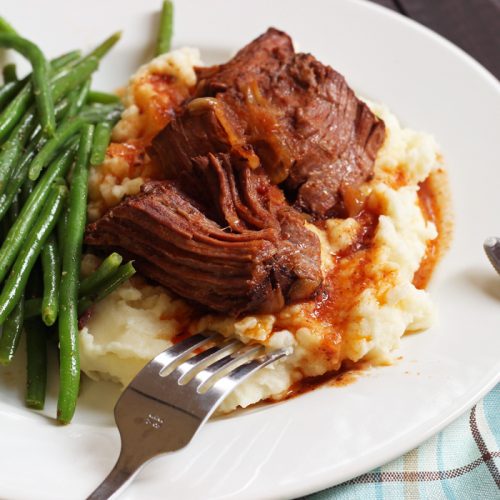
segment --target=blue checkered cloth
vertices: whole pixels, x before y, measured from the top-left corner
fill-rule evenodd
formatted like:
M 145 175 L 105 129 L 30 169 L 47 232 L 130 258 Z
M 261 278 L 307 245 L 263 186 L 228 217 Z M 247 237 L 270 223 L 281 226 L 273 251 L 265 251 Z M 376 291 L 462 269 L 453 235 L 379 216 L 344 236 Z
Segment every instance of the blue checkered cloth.
M 362 500 L 366 499 L 387 500 L 397 499 L 412 500 L 500 500 L 500 384 L 498 384 L 484 399 L 441 432 L 404 456 L 384 466 L 339 485 L 306 497 L 309 500 Z

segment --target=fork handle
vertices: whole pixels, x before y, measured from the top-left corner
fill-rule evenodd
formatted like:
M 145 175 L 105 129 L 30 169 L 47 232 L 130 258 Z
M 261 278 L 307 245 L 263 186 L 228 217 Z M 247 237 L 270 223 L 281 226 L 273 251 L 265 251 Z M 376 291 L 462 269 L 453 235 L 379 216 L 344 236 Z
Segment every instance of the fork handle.
M 111 471 L 101 484 L 96 488 L 86 500 L 107 500 L 115 497 L 133 478 L 145 462 L 133 463 L 129 460 L 130 456 L 127 457 L 123 450 L 122 450 L 118 459 L 115 465 Z

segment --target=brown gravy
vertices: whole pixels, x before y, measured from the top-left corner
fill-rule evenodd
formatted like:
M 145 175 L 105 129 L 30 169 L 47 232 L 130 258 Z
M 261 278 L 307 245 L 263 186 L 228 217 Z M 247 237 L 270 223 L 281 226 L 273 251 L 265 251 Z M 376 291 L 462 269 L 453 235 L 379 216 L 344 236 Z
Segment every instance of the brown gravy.
M 373 278 L 367 272 L 367 265 L 372 257 L 370 250 L 374 233 L 378 223 L 378 215 L 364 210 L 356 218 L 360 223 L 361 229 L 354 243 L 336 256 L 336 262 L 333 268 L 325 278 L 322 290 L 317 296 L 314 311 L 314 316 L 327 324 L 335 331 L 342 331 L 349 312 L 357 303 L 360 293 L 371 284 Z
M 347 320 L 348 313 L 356 304 L 360 293 L 371 284 L 374 278 L 368 274 L 366 265 L 371 257 L 370 247 L 379 217 L 368 212 L 363 212 L 358 216 L 363 228 L 355 243 L 340 255 L 334 269 L 327 275 L 323 289 L 316 299 L 314 313 L 317 318 L 329 324 L 333 332 L 341 332 Z M 442 169 L 437 169 L 421 184 L 418 192 L 419 202 L 426 220 L 435 223 L 438 233 L 437 238 L 428 242 L 426 253 L 412 281 L 416 287 L 421 289 L 426 288 L 439 261 L 449 247 L 452 235 L 452 222 L 450 197 L 446 172 Z M 292 385 L 283 399 L 289 399 L 322 386 L 343 386 L 353 383 L 371 365 L 367 362 L 361 361 L 357 363 L 343 363 L 341 369 L 316 377 L 307 377 Z M 382 275 L 375 279 L 385 279 Z
M 368 271 L 370 266 L 366 265 L 373 256 L 371 250 L 373 237 L 378 224 L 378 214 L 364 210 L 356 216 L 361 228 L 353 244 L 336 256 L 337 262 L 325 279 L 323 287 L 314 300 L 313 315 L 323 323 L 327 324 L 331 333 L 323 342 L 330 344 L 324 347 L 337 355 L 341 339 L 341 333 L 348 319 L 348 313 L 357 303 L 360 293 L 366 288 L 371 286 L 374 281 L 390 279 L 390 276 L 371 276 Z M 418 192 L 419 202 L 425 218 L 437 225 L 438 237 L 428 243 L 426 253 L 418 270 L 415 274 L 413 282 L 417 288 L 424 288 L 428 285 L 435 267 L 449 246 L 452 232 L 452 222 L 446 173 L 439 169 L 434 172 L 421 184 Z M 340 387 L 350 385 L 367 372 L 371 365 L 366 361 L 344 361 L 339 370 L 331 371 L 319 376 L 303 378 L 291 386 L 281 400 L 286 400 L 325 386 Z M 190 336 L 189 331 L 185 330 L 172 340 L 176 343 Z M 277 402 L 270 398 L 257 404 Z
M 347 361 L 343 363 L 339 370 L 328 372 L 320 376 L 312 377 L 307 377 L 294 383 L 289 389 L 283 400 L 290 399 L 321 387 L 328 386 L 341 387 L 349 385 L 355 382 L 361 375 L 365 374 L 370 367 L 369 363 L 364 361 L 360 361 L 356 363 Z
M 433 222 L 436 226 L 438 233 L 437 238 L 428 242 L 425 256 L 421 263 L 420 267 L 414 275 L 413 283 L 417 288 L 422 289 L 427 287 L 437 264 L 449 247 L 451 242 L 453 225 L 452 221 L 450 201 L 450 195 L 448 189 L 448 181 L 446 172 L 442 169 L 437 169 L 421 184 L 418 193 L 420 205 L 423 213 L 427 220 Z

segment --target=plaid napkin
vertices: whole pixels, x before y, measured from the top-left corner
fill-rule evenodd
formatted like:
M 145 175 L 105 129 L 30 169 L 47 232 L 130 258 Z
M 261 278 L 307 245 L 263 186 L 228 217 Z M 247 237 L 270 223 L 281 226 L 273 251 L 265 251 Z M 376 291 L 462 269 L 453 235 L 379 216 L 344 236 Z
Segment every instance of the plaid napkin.
M 310 500 L 362 500 L 366 499 L 445 500 L 500 500 L 500 384 L 498 384 L 483 400 L 437 435 L 402 457 L 384 466 L 342 484 L 306 497 Z

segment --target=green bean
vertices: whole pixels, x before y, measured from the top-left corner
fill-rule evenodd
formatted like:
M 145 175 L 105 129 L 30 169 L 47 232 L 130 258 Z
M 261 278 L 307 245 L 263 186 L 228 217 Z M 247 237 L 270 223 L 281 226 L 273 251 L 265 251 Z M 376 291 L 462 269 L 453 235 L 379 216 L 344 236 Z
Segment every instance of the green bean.
M 98 59 L 102 59 L 120 39 L 122 34 L 121 32 L 116 32 L 106 39 L 85 57 L 97 57 Z
M 29 165 L 36 153 L 36 143 L 32 142 L 28 147 L 25 152 L 18 165 L 17 169 L 14 170 L 4 191 L 0 196 L 0 221 L 4 218 L 14 199 L 19 190 L 26 179 Z
M 155 56 L 157 56 L 167 52 L 170 50 L 173 28 L 173 3 L 169 0 L 164 0 L 163 2 L 157 39 L 155 51 Z
M 67 113 L 71 106 L 71 103 L 68 97 L 65 97 L 57 102 L 55 108 L 55 114 L 57 122 L 61 122 L 67 115 Z M 33 141 L 37 142 L 37 151 L 47 142 L 47 138 L 43 136 L 42 132 L 41 127 L 37 127 L 37 128 L 33 137 Z
M 108 122 L 99 122 L 96 127 L 94 137 L 90 161 L 91 165 L 100 165 L 104 161 L 106 153 L 111 137 L 112 129 L 112 125 Z
M 16 96 L 26 83 L 27 79 L 24 79 L 19 81 L 7 83 L 0 88 L 0 110 L 3 110 L 6 104 L 9 102 Z
M 41 171 L 50 161 L 59 148 L 74 135 L 85 125 L 85 121 L 79 117 L 70 117 L 63 121 L 56 131 L 54 137 L 47 142 L 38 153 L 32 162 L 29 169 L 29 177 L 32 181 L 38 179 Z
M 51 75 L 54 81 L 65 76 L 72 69 L 73 63 L 80 58 L 81 53 L 78 49 L 64 54 L 55 58 L 50 63 Z M 29 97 L 31 96 L 32 86 L 30 81 L 31 77 L 31 73 L 21 81 L 17 82 L 15 95 L 22 89 L 24 84 L 29 88 L 20 96 L 18 101 L 13 103 L 11 113 L 15 115 L 20 116 L 26 107 L 26 103 L 29 103 Z M 8 100 L 12 97 L 12 91 L 9 90 L 9 96 L 3 97 L 0 89 L 0 108 Z M 2 114 L 2 116 L 5 121 L 5 117 Z M 25 96 L 28 95 L 28 100 Z
M 93 56 L 89 58 L 83 58 L 66 72 L 60 74 L 52 83 L 52 91 L 55 101 L 57 101 L 68 93 L 68 92 L 77 87 L 87 80 L 90 76 L 98 67 L 99 60 Z
M 98 91 L 90 90 L 87 100 L 89 103 L 110 104 L 120 104 L 121 102 L 120 97 L 114 94 Z
M 116 33 L 107 39 L 95 49 L 82 59 L 68 71 L 57 78 L 53 80 L 51 88 L 54 101 L 57 101 L 71 90 L 86 81 L 97 68 L 101 58 L 105 56 L 108 52 L 120 38 L 121 33 Z
M 36 124 L 36 110 L 32 109 L 26 113 L 18 124 L 13 130 L 9 138 L 5 144 L 3 144 L 0 153 L 0 195 L 4 192 L 8 181 L 10 177 L 13 166 L 18 162 L 22 154 L 26 142 L 35 128 Z
M 75 114 L 79 112 L 83 107 L 87 99 L 90 89 L 91 83 L 91 79 L 89 78 L 82 84 L 77 94 L 77 98 L 76 98 L 74 106 L 74 110 Z
M 65 98 L 61 100 L 56 104 L 56 120 L 58 121 L 62 121 L 66 116 L 67 111 L 70 107 L 71 103 L 67 98 Z
M 4 66 L 2 71 L 3 75 L 4 83 L 9 83 L 18 81 L 16 66 L 14 63 L 9 63 Z
M 60 260 L 57 242 L 55 236 L 52 234 L 44 246 L 41 253 L 41 258 L 43 273 L 44 288 L 42 304 L 42 320 L 48 327 L 55 323 L 58 314 L 59 296 Z
M 27 180 L 22 186 L 20 191 L 16 197 L 9 211 L 10 227 L 15 224 L 22 206 L 26 203 L 34 188 L 34 182 Z M 15 217 L 13 217 L 13 213 L 15 213 Z M 15 208 L 17 203 L 17 209 Z
M 86 106 L 83 108 L 79 115 L 82 118 L 87 122 L 96 124 L 103 121 L 110 122 L 112 126 L 119 120 L 124 109 L 122 105 L 115 104 L 113 105 L 93 104 L 95 105 Z
M 34 44 L 30 41 L 17 35 L 10 33 L 0 33 L 0 47 L 11 48 L 17 51 L 29 60 L 33 69 L 32 78 L 35 100 L 44 132 L 48 135 L 53 135 L 55 128 L 55 123 L 54 104 L 52 94 L 50 90 L 49 64 L 41 50 Z
M 27 178 L 29 166 L 34 158 L 37 152 L 47 141 L 47 137 L 43 135 L 41 129 L 34 133 L 27 148 L 17 166 L 13 171 L 4 192 L 0 196 L 0 220 L 2 220 L 10 206 L 17 193 Z M 56 104 L 56 120 L 59 120 L 66 111 L 69 105 L 68 101 L 65 99 Z
M 12 312 L 8 316 L 2 328 L 2 334 L 0 337 L 0 364 L 7 365 L 11 362 L 16 352 L 21 337 L 25 314 L 24 311 L 24 294 L 22 294 L 18 302 Z
M 88 92 L 90 85 L 90 78 L 85 83 L 76 88 L 73 89 L 68 93 L 66 99 L 70 102 L 68 109 L 66 113 L 65 118 L 76 116 L 83 106 L 85 102 Z
M 98 287 L 110 277 L 120 265 L 123 259 L 121 255 L 115 252 L 114 252 L 107 257 L 106 257 L 97 269 L 91 274 L 80 282 L 80 286 L 79 290 L 80 296 L 95 294 Z
M 57 73 L 61 71 L 67 71 L 75 62 L 81 58 L 81 50 L 74 50 L 63 54 L 51 60 L 50 62 L 52 73 Z
M 35 223 L 37 216 L 44 205 L 51 189 L 51 185 L 57 177 L 65 176 L 73 159 L 74 153 L 74 147 L 71 147 L 59 156 L 50 166 L 37 184 L 22 208 L 18 218 L 12 226 L 0 249 L 0 282 L 2 282 L 16 258 L 20 249 L 26 245 L 25 242 L 32 231 L 32 227 Z
M 87 296 L 79 292 L 78 309 L 79 316 L 87 310 L 94 304 L 102 300 L 108 295 L 114 291 L 127 280 L 136 273 L 132 261 L 117 268 L 98 284 L 93 289 Z M 41 315 L 42 299 L 38 298 L 25 300 L 24 307 L 24 318 L 26 319 Z
M 24 301 L 24 319 L 29 319 L 41 315 L 42 309 L 42 298 L 31 298 Z M 78 312 L 87 310 L 95 302 L 89 301 L 88 297 L 81 297 L 78 301 Z M 4 328 L 7 323 L 6 321 Z M 1 342 L 1 336 L 0 339 Z
M 58 217 L 62 208 L 63 199 L 66 194 L 67 190 L 66 186 L 56 185 L 51 187 L 48 199 L 40 213 L 35 224 L 30 232 L 29 236 L 23 243 L 23 247 L 20 251 L 0 295 L 0 325 L 4 323 L 6 319 L 20 300 L 30 273 L 37 259 L 42 247 L 55 226 Z
M 68 219 L 68 211 L 67 206 L 65 206 L 58 222 L 57 229 L 57 240 L 60 251 L 63 248 L 66 235 L 66 230 Z
M 6 33 L 17 34 L 16 30 L 15 30 L 11 24 L 2 17 L 0 15 L 0 32 Z
M 27 374 L 27 379 L 25 401 L 27 406 L 34 409 L 41 410 L 44 408 L 47 380 L 47 330 L 45 325 L 41 322 L 39 318 L 35 318 L 28 321 L 25 326 L 26 336 Z
M 20 209 L 20 203 L 19 196 L 16 196 L 16 197 L 9 211 L 9 223 L 10 225 L 14 224 L 15 220 L 18 218 Z M 26 198 L 23 197 L 24 202 Z
M 29 319 L 41 315 L 42 307 L 42 298 L 32 298 L 24 301 L 24 319 Z M 92 306 L 93 304 L 98 302 L 97 298 L 93 300 L 88 297 L 79 297 L 77 310 L 79 315 L 80 315 Z M 101 300 L 107 296 L 108 294 L 102 296 Z M 7 323 L 7 320 L 4 327 Z M 1 336 L 0 339 L 1 342 Z
M 87 200 L 88 170 L 94 127 L 87 124 L 82 128 L 77 159 L 72 175 L 72 180 L 68 203 L 68 218 L 64 243 L 61 250 L 62 254 L 62 270 L 60 287 L 59 332 L 60 364 L 60 384 L 58 402 L 57 418 L 62 423 L 69 423 L 74 415 L 79 388 L 80 372 L 80 367 L 78 337 L 78 318 L 77 303 L 83 234 L 86 220 Z
M 30 150 L 33 147 L 36 153 L 45 145 L 48 140 L 48 137 L 44 136 L 40 125 L 38 124 L 30 139 L 28 147 L 26 151 Z M 68 97 L 56 102 L 55 110 L 56 122 L 60 122 L 67 116 L 71 103 Z
M 85 81 L 97 69 L 99 62 L 109 51 L 121 37 L 121 33 L 119 32 L 109 37 L 75 65 L 66 73 L 60 76 L 53 82 L 52 87 L 53 96 L 55 101 Z
M 7 217 L 0 221 L 0 235 L 2 242 L 4 241 L 9 231 L 10 227 L 10 223 L 7 219 Z M 16 196 L 13 201 L 14 203 L 14 200 L 17 200 L 17 196 Z
M 133 266 L 133 262 L 129 262 L 121 266 L 107 279 L 102 283 L 99 286 L 92 295 L 80 298 L 78 305 L 78 311 L 80 315 L 92 306 L 93 303 L 96 303 L 102 300 L 135 274 L 135 269 Z
M 34 182 L 28 179 L 27 179 L 23 184 L 21 188 L 21 196 L 25 203 L 26 202 L 33 191 L 35 184 Z M 16 222 L 14 221 L 16 220 L 12 221 L 12 225 Z
M 0 115 L 0 140 L 3 140 L 9 133 L 17 123 L 28 107 L 32 96 L 32 86 L 29 82 L 24 85 L 12 101 L 5 107 Z
M 78 95 L 80 89 L 77 87 L 68 92 L 68 93 L 65 98 L 69 103 L 69 105 L 64 118 L 66 118 L 77 115 L 76 114 L 76 102 Z
M 2 111 L 0 115 L 0 141 L 11 131 L 28 107 L 30 103 L 32 95 L 32 90 L 31 77 L 29 76 L 18 83 L 21 84 L 14 98 L 9 97 L 9 103 Z M 61 71 L 64 72 L 68 65 L 72 64 L 79 55 L 79 51 L 74 51 L 63 55 L 51 61 L 51 69 L 54 74 L 54 80 L 65 78 L 63 83 L 67 85 L 73 82 L 72 78 L 66 75 L 60 76 Z M 58 86 L 62 88 L 62 94 L 56 94 L 57 98 L 54 98 L 55 102 L 67 92 L 65 85 L 59 82 Z M 0 91 L 0 107 L 2 107 L 3 98 Z M 51 86 L 54 87 L 55 83 Z
M 11 363 L 18 346 L 22 331 L 24 319 L 24 293 L 20 298 L 14 309 L 9 315 L 3 326 L 2 333 L 0 337 L 0 364 L 6 365 Z M 19 214 L 19 203 L 16 196 L 16 203 L 13 204 L 9 212 L 10 223 L 12 224 Z

